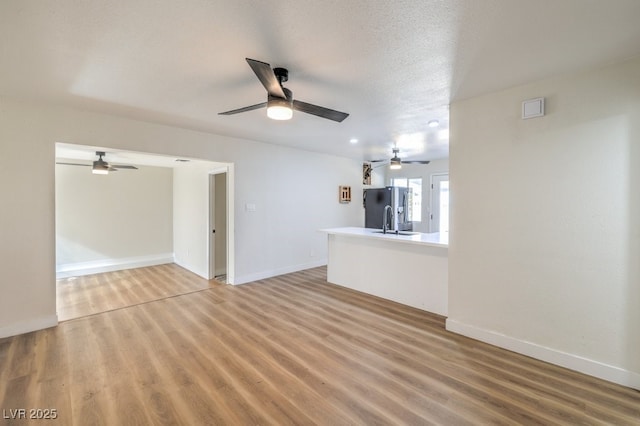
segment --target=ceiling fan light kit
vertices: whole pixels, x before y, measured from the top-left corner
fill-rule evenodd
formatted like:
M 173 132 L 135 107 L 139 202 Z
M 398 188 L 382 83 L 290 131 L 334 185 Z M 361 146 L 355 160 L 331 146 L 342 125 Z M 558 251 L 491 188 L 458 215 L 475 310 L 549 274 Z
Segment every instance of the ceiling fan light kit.
M 293 117 L 293 112 L 291 108 L 285 105 L 281 105 L 280 102 L 270 102 L 267 108 L 267 116 L 272 119 L 277 120 L 289 120 Z
M 267 116 L 272 119 L 277 120 L 288 120 L 292 118 L 293 114 L 292 103 L 293 105 L 292 93 L 289 89 L 283 88 L 283 90 L 286 96 L 286 99 L 270 95 L 268 95 L 267 110 Z
M 109 168 L 110 167 L 99 164 L 94 164 L 98 162 L 94 162 L 93 168 L 92 169 L 92 173 L 94 174 L 98 174 L 105 175 L 109 173 Z
M 400 158 L 398 157 L 394 157 L 390 160 L 390 164 L 389 168 L 392 170 L 397 170 L 401 169 L 402 166 L 401 165 L 402 163 Z

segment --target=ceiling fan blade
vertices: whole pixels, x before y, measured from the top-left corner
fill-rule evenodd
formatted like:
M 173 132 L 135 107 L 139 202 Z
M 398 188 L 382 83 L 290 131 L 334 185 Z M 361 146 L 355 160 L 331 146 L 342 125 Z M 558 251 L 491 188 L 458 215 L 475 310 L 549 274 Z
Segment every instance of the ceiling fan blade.
M 388 159 L 381 159 L 377 160 L 369 160 L 368 162 L 372 163 L 377 162 L 387 162 L 390 160 Z
M 119 169 L 124 169 L 137 170 L 138 168 L 134 166 L 130 165 L 111 165 L 112 168 Z
M 270 95 L 282 98 L 287 98 L 279 82 L 269 64 L 248 58 L 245 58 L 247 62 Z
M 423 160 L 416 160 L 410 161 L 412 160 L 402 160 L 402 163 L 405 164 L 429 164 L 430 162 L 431 161 Z
M 337 122 L 341 122 L 350 115 L 350 114 L 342 112 L 319 106 L 296 100 L 293 100 L 293 109 L 299 111 L 335 121 Z
M 267 102 L 263 102 L 263 103 L 253 105 L 237 109 L 219 113 L 218 115 L 231 115 L 244 112 L 251 111 L 257 109 L 262 108 L 267 106 Z
M 56 162 L 56 164 L 65 165 L 82 166 L 93 166 L 90 164 L 86 164 L 72 163 L 60 162 Z

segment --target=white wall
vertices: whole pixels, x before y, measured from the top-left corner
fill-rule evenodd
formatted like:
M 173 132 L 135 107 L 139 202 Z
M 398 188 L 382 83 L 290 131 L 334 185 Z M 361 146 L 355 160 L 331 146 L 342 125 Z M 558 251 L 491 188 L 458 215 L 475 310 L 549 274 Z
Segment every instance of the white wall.
M 172 168 L 140 166 L 138 170 L 123 170 L 105 175 L 92 175 L 90 167 L 55 165 L 56 191 L 56 263 L 58 272 L 65 272 L 73 270 L 76 274 L 85 270 L 94 271 L 96 267 L 138 265 L 142 260 L 160 262 L 170 261 L 173 255 L 172 228 Z
M 386 176 L 389 166 L 385 164 L 386 165 L 378 165 L 375 163 L 373 163 L 373 168 L 371 174 L 371 184 L 364 187 L 365 188 L 378 188 L 383 187 L 388 185 L 388 180 Z
M 0 283 L 0 337 L 27 331 L 55 324 L 55 193 L 54 182 L 55 142 L 70 143 L 234 163 L 235 177 L 235 282 L 244 282 L 326 262 L 326 236 L 319 233 L 317 229 L 344 226 L 360 226 L 363 221 L 361 203 L 339 204 L 338 185 L 351 185 L 355 193 L 362 190 L 362 163 L 348 159 L 255 142 L 60 107 L 0 98 L 0 192 L 3 198 L 0 213 L 0 268 L 3 272 Z M 244 210 L 247 203 L 256 204 L 255 212 Z
M 209 278 L 208 240 L 209 226 L 209 174 L 207 169 L 200 169 L 186 166 L 175 168 L 173 176 L 173 201 L 174 221 L 173 234 L 175 263 L 207 279 Z
M 388 166 L 384 168 L 385 172 L 385 185 L 390 185 L 391 178 L 422 178 L 422 221 L 418 223 L 414 222 L 413 231 L 429 233 L 429 218 L 432 207 L 430 203 L 431 201 L 431 192 L 430 188 L 431 176 L 434 174 L 448 173 L 449 169 L 449 159 L 439 159 L 433 160 L 428 164 L 424 165 L 418 164 L 403 164 L 401 169 L 397 170 L 391 170 Z
M 55 297 L 55 229 L 54 206 L 54 139 L 51 134 L 48 139 L 40 130 L 41 119 L 38 115 L 42 110 L 15 106 L 0 99 L 0 192 L 1 196 L 0 221 L 0 314 L 0 337 L 7 336 L 57 324 Z
M 362 204 L 356 196 L 349 204 L 339 204 L 338 193 L 340 184 L 352 186 L 352 194 L 362 194 L 361 162 L 355 161 L 276 146 L 257 144 L 256 151 L 245 162 L 236 164 L 236 176 L 243 174 L 251 177 L 240 183 L 236 178 L 236 253 L 243 253 L 242 259 L 237 259 L 236 268 L 255 273 L 236 273 L 236 283 L 247 282 L 295 270 L 326 264 L 327 256 L 327 237 L 316 230 L 338 226 L 362 226 L 364 219 Z M 255 206 L 255 211 L 246 208 L 248 204 Z
M 640 58 L 625 63 L 593 71 L 551 79 L 455 103 L 451 107 L 450 157 L 451 219 L 449 262 L 449 310 L 448 329 L 559 364 L 640 389 Z M 546 97 L 546 117 L 526 120 L 520 118 L 521 101 L 536 97 Z

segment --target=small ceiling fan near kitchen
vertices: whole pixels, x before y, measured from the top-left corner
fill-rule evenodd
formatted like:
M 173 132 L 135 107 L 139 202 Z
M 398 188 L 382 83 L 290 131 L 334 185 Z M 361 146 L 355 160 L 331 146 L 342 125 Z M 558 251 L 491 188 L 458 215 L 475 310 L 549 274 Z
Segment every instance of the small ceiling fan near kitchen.
M 371 160 L 370 163 L 382 163 L 384 164 L 389 163 L 390 169 L 401 169 L 402 164 L 428 164 L 431 162 L 427 160 L 402 160 L 398 157 L 399 149 L 397 148 L 392 148 L 393 156 L 391 159 Z
M 281 85 L 288 81 L 288 70 L 284 68 L 274 68 L 273 70 L 269 64 L 249 58 L 245 58 L 247 62 L 267 91 L 267 102 L 263 102 L 258 104 L 219 113 L 219 115 L 231 115 L 254 110 L 266 107 L 268 117 L 275 120 L 288 120 L 292 118 L 294 110 L 314 115 L 337 122 L 341 122 L 349 116 L 350 114 L 293 99 L 293 92 Z
M 60 162 L 56 162 L 56 164 L 65 165 L 92 167 L 92 174 L 107 174 L 110 172 L 117 171 L 122 169 L 137 170 L 138 168 L 134 166 L 130 165 L 111 165 L 102 158 L 107 154 L 102 151 L 96 151 L 96 155 L 99 158 L 91 164 L 72 163 Z

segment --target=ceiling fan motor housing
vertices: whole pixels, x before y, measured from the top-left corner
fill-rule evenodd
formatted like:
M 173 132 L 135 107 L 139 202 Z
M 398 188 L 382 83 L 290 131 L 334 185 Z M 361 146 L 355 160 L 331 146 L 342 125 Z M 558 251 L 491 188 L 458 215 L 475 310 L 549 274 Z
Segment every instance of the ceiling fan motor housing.
M 288 81 L 288 70 L 284 68 L 281 68 L 277 67 L 273 69 L 273 71 L 280 84 L 284 83 Z
M 96 155 L 99 157 L 98 160 L 94 161 L 93 164 L 93 169 L 96 170 L 108 170 L 109 168 L 109 164 L 101 158 L 107 153 L 100 151 L 96 151 Z

